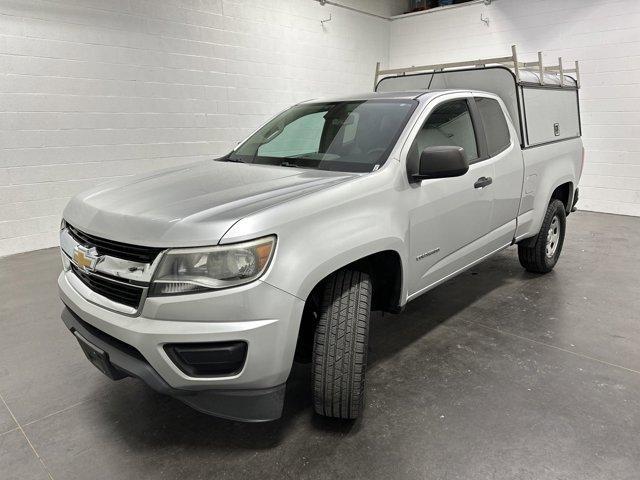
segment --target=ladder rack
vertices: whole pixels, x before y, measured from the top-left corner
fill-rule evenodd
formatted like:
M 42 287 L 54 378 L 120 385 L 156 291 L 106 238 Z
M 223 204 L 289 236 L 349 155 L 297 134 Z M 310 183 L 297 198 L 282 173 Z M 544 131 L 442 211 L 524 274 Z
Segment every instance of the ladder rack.
M 374 85 L 374 91 L 381 77 L 390 75 L 403 76 L 409 73 L 418 73 L 441 72 L 446 70 L 467 67 L 483 68 L 489 65 L 501 65 L 513 71 L 517 84 L 533 84 L 576 88 L 580 88 L 580 82 L 579 61 L 574 61 L 574 68 L 568 69 L 564 68 L 562 57 L 558 57 L 558 65 L 544 65 L 542 52 L 538 52 L 538 60 L 533 62 L 522 62 L 518 60 L 516 45 L 511 45 L 511 56 L 500 57 L 431 65 L 414 66 L 384 70 L 380 70 L 380 61 L 376 65 Z M 544 75 L 548 73 L 557 74 L 559 84 L 546 82 Z M 570 84 L 565 81 L 568 74 L 575 74 L 575 84 Z M 523 73 L 533 73 L 536 77 L 531 80 L 523 80 Z

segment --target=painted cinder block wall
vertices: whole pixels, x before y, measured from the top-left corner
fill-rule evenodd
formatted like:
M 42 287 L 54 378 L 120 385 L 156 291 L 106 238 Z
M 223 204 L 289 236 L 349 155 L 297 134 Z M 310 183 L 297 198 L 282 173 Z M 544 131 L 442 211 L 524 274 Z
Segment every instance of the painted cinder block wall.
M 304 0 L 234 1 L 228 0 L 0 0 L 0 256 L 56 245 L 62 207 L 74 193 L 113 178 L 217 156 L 226 152 L 270 115 L 298 101 L 319 96 L 371 90 L 375 61 L 387 62 L 390 21 Z M 385 0 L 350 0 L 351 4 L 386 16 L 397 13 L 397 7 Z M 331 13 L 333 19 L 322 27 L 320 21 Z
M 299 100 L 327 95 L 371 90 L 374 62 L 395 66 L 504 55 L 515 42 L 526 57 L 543 48 L 550 56 L 581 60 L 583 73 L 582 108 L 587 161 L 582 186 L 581 208 L 640 216 L 640 2 L 633 0 L 494 0 L 491 5 L 473 4 L 389 21 L 306 0 L 0 0 L 0 256 L 56 245 L 61 210 L 72 194 L 110 179 L 223 154 L 269 115 Z M 345 3 L 386 17 L 403 11 L 404 0 L 340 0 Z M 331 13 L 333 19 L 322 28 L 319 22 Z M 480 12 L 489 18 L 489 27 L 480 21 Z
M 580 209 L 640 216 L 640 1 L 633 0 L 494 0 L 488 6 L 482 2 L 394 20 L 391 25 L 390 48 L 390 65 L 394 67 L 456 61 L 510 55 L 510 46 L 516 43 L 522 61 L 537 61 L 537 50 L 544 50 L 546 62 L 556 64 L 560 55 L 566 61 L 580 60 L 582 87 L 580 94 L 584 144 L 586 148 L 586 161 L 580 188 Z M 481 21 L 481 15 L 489 21 L 488 25 Z

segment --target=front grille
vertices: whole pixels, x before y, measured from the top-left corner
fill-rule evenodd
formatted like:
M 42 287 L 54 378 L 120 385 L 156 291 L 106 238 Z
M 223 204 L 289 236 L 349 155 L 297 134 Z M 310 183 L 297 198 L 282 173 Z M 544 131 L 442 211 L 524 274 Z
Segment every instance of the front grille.
M 74 274 L 88 287 L 95 292 L 115 302 L 132 307 L 137 309 L 140 303 L 143 291 L 143 288 L 111 280 L 107 277 L 97 274 L 89 274 L 81 270 L 72 263 L 71 267 Z
M 152 263 L 155 258 L 163 249 L 129 244 L 110 240 L 88 234 L 68 224 L 67 225 L 69 234 L 77 241 L 83 245 L 96 248 L 98 255 L 106 255 L 126 260 L 142 263 Z

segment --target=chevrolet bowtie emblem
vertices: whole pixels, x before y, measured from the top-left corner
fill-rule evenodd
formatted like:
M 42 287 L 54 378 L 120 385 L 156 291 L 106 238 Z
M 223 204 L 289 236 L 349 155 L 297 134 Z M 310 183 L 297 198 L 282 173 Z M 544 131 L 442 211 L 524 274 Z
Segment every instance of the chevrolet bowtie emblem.
M 74 249 L 73 258 L 75 264 L 84 270 L 94 270 L 99 258 L 97 251 L 95 247 L 85 247 L 80 245 L 76 245 Z

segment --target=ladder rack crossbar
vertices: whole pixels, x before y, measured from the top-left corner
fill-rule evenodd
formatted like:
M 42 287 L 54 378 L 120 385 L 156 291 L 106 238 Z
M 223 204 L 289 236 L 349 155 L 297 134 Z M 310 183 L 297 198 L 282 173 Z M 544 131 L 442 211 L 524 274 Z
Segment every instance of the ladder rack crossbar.
M 565 80 L 566 74 L 575 73 L 575 87 L 580 88 L 579 63 L 575 61 L 575 67 L 571 69 L 564 68 L 562 58 L 559 56 L 557 65 L 543 65 L 542 52 L 538 52 L 538 61 L 528 62 L 522 62 L 518 60 L 516 46 L 512 45 L 512 55 L 504 57 L 498 57 L 457 62 L 415 66 L 415 65 L 409 67 L 388 69 L 384 70 L 379 68 L 379 62 L 376 67 L 374 86 L 377 85 L 379 79 L 384 76 L 393 75 L 403 76 L 410 73 L 423 72 L 421 73 L 440 72 L 450 69 L 456 69 L 466 67 L 472 67 L 476 68 L 488 65 L 500 65 L 514 70 L 517 83 L 520 83 L 521 75 L 522 71 L 533 72 L 539 75 L 540 79 L 539 81 L 540 85 L 545 85 L 544 72 L 550 72 L 557 73 L 560 78 L 560 87 L 570 86 L 574 88 L 574 85 L 566 85 Z
M 380 70 L 378 72 L 380 76 L 384 75 L 401 74 L 422 71 L 426 72 L 446 69 L 451 68 L 457 68 L 469 66 L 473 67 L 480 64 L 507 63 L 512 61 L 512 57 L 497 57 L 499 58 L 481 59 L 470 61 L 455 62 L 442 64 L 438 64 L 418 66 L 414 66 L 403 68 Z

